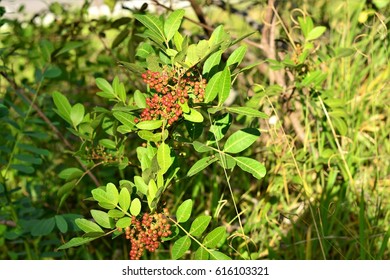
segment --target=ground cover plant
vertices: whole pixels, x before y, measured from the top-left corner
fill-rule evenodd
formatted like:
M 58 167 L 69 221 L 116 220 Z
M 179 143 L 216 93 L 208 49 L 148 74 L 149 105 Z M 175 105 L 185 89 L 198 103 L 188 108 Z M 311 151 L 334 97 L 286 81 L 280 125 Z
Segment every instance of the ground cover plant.
M 298 1 L 294 3 L 267 1 L 190 1 L 186 9 L 175 9 L 158 1 L 132 9 L 122 7 L 123 15 L 92 18 L 88 12 L 90 2 L 75 10 L 52 3 L 47 12 L 25 19 L 1 18 L 0 173 L 0 242 L 2 259 L 389 259 L 389 119 L 389 34 L 389 1 Z M 44 23 L 49 13 L 54 16 L 54 22 Z

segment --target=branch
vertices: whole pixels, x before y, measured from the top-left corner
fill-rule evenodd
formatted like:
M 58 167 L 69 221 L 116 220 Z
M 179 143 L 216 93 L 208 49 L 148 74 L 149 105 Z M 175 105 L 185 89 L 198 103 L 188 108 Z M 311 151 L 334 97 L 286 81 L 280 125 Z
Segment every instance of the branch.
M 5 225 L 11 227 L 16 227 L 17 225 L 14 221 L 4 220 L 0 220 L 0 224 Z
M 190 3 L 199 20 L 199 22 L 204 26 L 202 26 L 205 32 L 208 36 L 209 37 L 211 36 L 212 32 L 209 28 L 205 28 L 205 26 L 208 26 L 206 19 L 202 10 L 200 7 L 196 2 L 196 0 L 189 0 Z

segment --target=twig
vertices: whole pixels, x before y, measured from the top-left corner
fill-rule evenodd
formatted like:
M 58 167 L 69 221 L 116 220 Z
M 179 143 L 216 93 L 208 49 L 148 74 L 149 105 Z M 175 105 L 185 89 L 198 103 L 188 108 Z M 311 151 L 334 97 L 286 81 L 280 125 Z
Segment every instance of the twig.
M 0 220 L 0 224 L 5 225 L 11 227 L 15 227 L 17 226 L 16 222 L 8 220 Z
M 205 26 L 208 26 L 206 19 L 202 10 L 195 0 L 189 0 L 190 3 L 199 20 L 199 22 L 204 26 L 202 26 L 205 32 L 208 36 L 209 37 L 211 36 L 212 32 L 209 28 L 205 28 Z

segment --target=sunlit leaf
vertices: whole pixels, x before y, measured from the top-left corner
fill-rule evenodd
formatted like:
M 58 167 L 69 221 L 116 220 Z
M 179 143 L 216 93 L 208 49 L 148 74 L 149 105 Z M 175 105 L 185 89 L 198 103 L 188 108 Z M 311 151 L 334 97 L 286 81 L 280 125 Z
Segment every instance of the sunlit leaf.
M 164 33 L 166 37 L 167 42 L 168 41 L 172 39 L 177 31 L 179 30 L 183 16 L 184 16 L 185 11 L 181 9 L 177 10 L 176 10 L 169 15 L 164 24 Z
M 178 239 L 173 245 L 171 250 L 172 254 L 172 258 L 175 259 L 175 260 L 180 258 L 181 257 L 187 252 L 191 245 L 191 241 L 190 237 L 186 235 Z
M 260 179 L 264 177 L 266 173 L 266 170 L 263 164 L 254 159 L 245 157 L 235 157 L 234 159 L 237 163 L 238 166 L 243 170 L 249 173 L 253 176 L 258 179 Z
M 86 233 L 93 232 L 104 232 L 102 228 L 99 225 L 92 221 L 86 219 L 80 218 L 79 218 L 75 220 L 76 225 L 83 231 Z
M 216 228 L 206 235 L 206 236 L 203 241 L 203 245 L 209 248 L 215 248 L 224 238 L 226 234 L 226 228 L 222 226 Z
M 190 169 L 187 173 L 187 176 L 191 177 L 203 170 L 208 166 L 214 162 L 218 160 L 218 158 L 210 156 L 211 157 L 206 157 L 202 158 L 195 163 Z
M 130 207 L 130 212 L 133 216 L 137 216 L 140 213 L 141 209 L 141 200 L 140 202 L 139 198 L 134 198 L 136 199 L 132 200 Z
M 128 211 L 128 210 L 130 206 L 131 198 L 130 199 L 130 194 L 127 188 L 123 187 L 120 192 L 119 197 L 119 205 L 123 211 Z
M 198 217 L 192 222 L 189 232 L 190 234 L 196 237 L 199 237 L 205 231 L 209 224 L 211 220 L 211 216 L 207 216 L 203 215 Z
M 94 210 L 94 209 L 90 211 L 92 216 L 96 222 L 96 223 L 105 228 L 111 229 L 112 227 L 110 218 L 106 212 L 99 210 Z
M 228 138 L 224 146 L 224 152 L 231 153 L 238 153 L 246 149 L 250 146 L 257 140 L 260 135 L 260 133 L 258 129 L 251 128 L 247 128 L 235 132 Z
M 192 211 L 192 207 L 193 203 L 191 199 L 187 199 L 189 200 L 184 201 L 178 208 L 176 212 L 176 216 L 178 224 L 179 223 L 183 223 L 187 221 L 190 217 Z
M 73 126 L 78 126 L 82 121 L 84 117 L 85 110 L 83 105 L 79 103 L 77 103 L 71 108 L 70 117 L 73 124 Z
M 157 161 L 160 167 L 162 174 L 166 173 L 169 168 L 172 164 L 172 159 L 170 155 L 170 148 L 167 144 L 163 143 L 161 143 L 157 151 Z

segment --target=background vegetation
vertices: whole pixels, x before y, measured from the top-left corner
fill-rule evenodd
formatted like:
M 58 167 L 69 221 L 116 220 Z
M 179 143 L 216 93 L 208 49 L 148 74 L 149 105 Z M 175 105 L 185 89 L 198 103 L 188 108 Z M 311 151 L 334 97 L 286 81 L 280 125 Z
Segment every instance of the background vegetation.
M 267 119 L 251 120 L 244 118 L 235 120 L 233 130 L 237 130 L 254 121 L 261 130 L 261 136 L 253 147 L 243 153 L 263 163 L 268 171 L 260 181 L 237 169 L 227 175 L 219 165 L 212 165 L 189 179 L 184 171 L 164 196 L 165 206 L 173 213 L 186 198 L 194 201 L 192 215 L 211 214 L 213 227 L 225 225 L 228 235 L 219 250 L 234 259 L 389 259 L 390 142 L 389 137 L 390 72 L 389 59 L 389 1 L 277 1 L 228 1 L 224 3 L 201 0 L 190 1 L 181 30 L 193 43 L 205 38 L 221 23 L 234 39 L 257 30 L 239 44 L 249 47 L 241 67 L 254 66 L 237 77 L 233 85 L 232 104 L 257 108 L 271 117 Z M 135 176 L 131 165 L 121 169 L 108 163 L 98 165 L 88 172 L 87 163 L 77 155 L 81 143 L 70 131 L 65 121 L 54 111 L 52 92 L 61 91 L 73 104 L 80 103 L 91 109 L 97 106 L 110 109 L 108 102 L 97 94 L 95 78 L 102 77 L 111 82 L 117 75 L 129 93 L 145 88 L 140 75 L 125 68 L 119 61 L 135 62 L 140 60 L 136 51 L 145 39 L 138 35 L 144 29 L 134 18 L 133 13 L 148 13 L 151 6 L 135 11 L 124 9 L 122 15 L 93 18 L 88 14 L 89 3 L 85 2 L 82 8 L 73 10 L 57 4 L 49 5 L 47 12 L 21 19 L 7 19 L 1 16 L 0 51 L 0 259 L 128 259 L 129 243 L 123 238 L 107 238 L 68 250 L 56 250 L 60 245 L 81 233 L 73 221 L 77 218 L 87 217 L 95 202 L 88 200 L 92 190 L 98 186 Z M 189 145 L 178 145 L 175 150 L 181 157 L 180 163 L 188 168 L 202 157 Z M 169 243 L 157 251 L 143 256 L 148 259 L 171 259 Z M 85 174 L 77 184 L 69 185 L 69 168 L 76 168 Z M 154 0 L 155 13 L 164 14 L 171 8 Z M 325 33 L 318 38 L 309 32 L 315 26 L 326 27 Z M 129 141 L 128 151 L 134 151 L 139 144 Z M 42 23 L 49 13 L 55 16 L 51 23 Z M 238 215 L 243 223 L 244 234 L 239 230 Z M 137 161 L 135 153 L 128 155 L 130 161 Z M 193 258 L 193 254 L 185 254 L 183 258 Z

